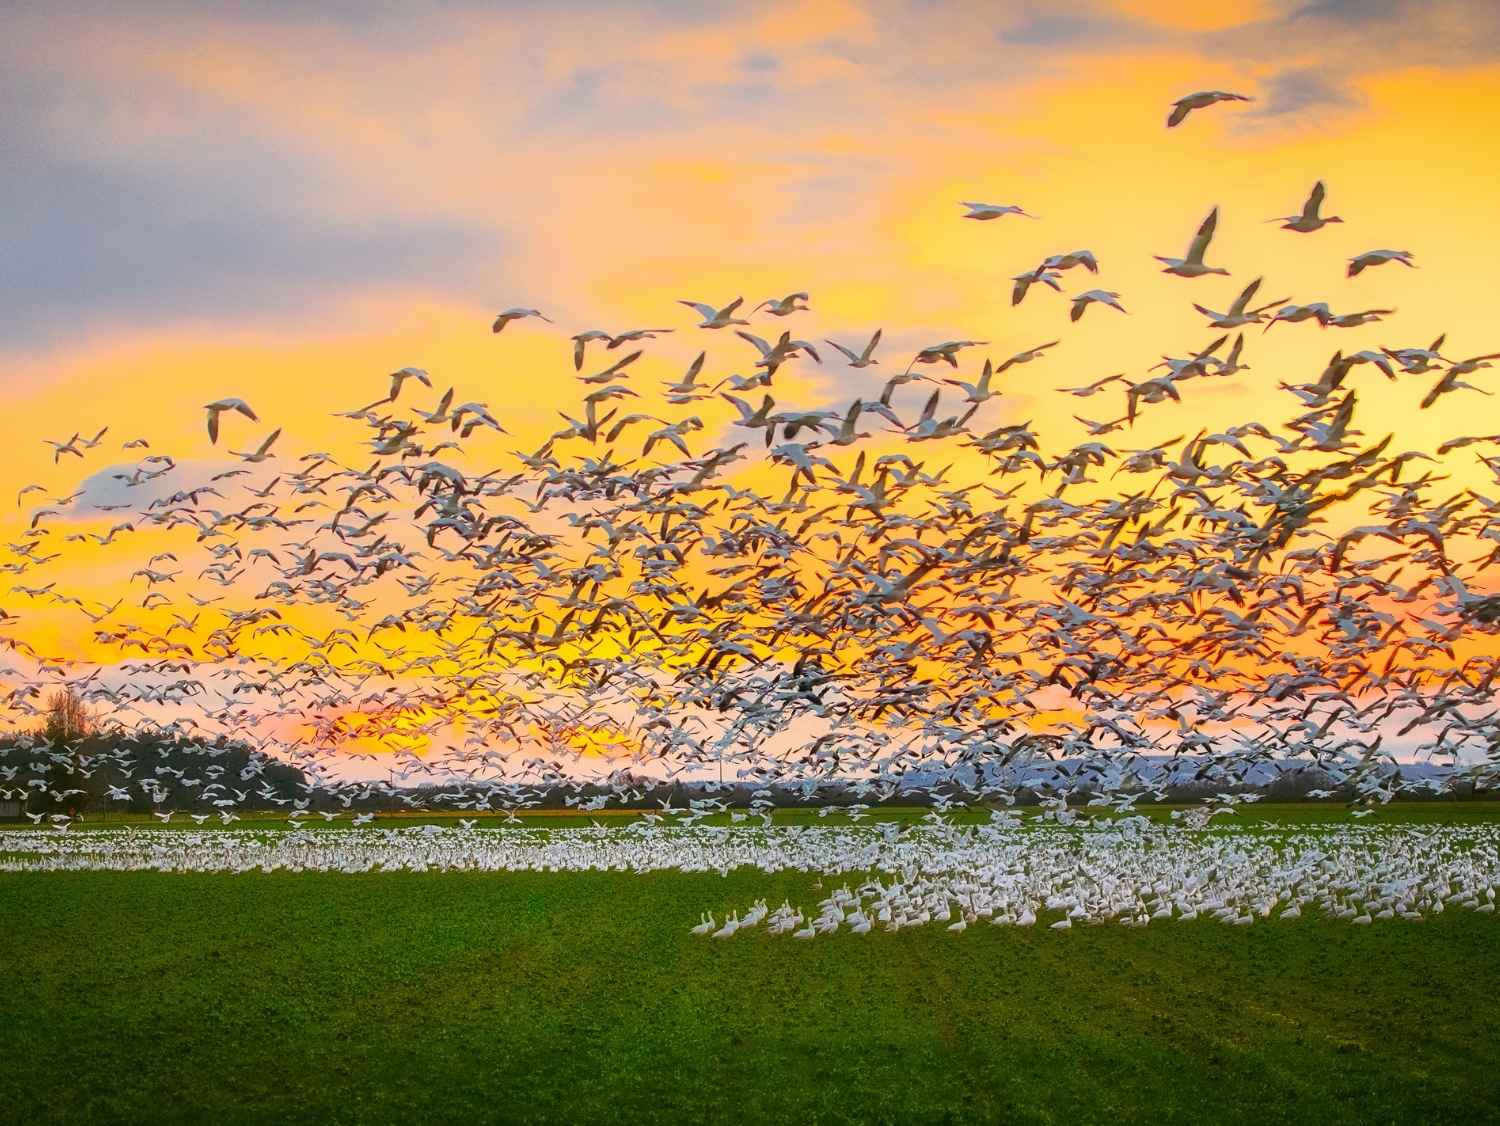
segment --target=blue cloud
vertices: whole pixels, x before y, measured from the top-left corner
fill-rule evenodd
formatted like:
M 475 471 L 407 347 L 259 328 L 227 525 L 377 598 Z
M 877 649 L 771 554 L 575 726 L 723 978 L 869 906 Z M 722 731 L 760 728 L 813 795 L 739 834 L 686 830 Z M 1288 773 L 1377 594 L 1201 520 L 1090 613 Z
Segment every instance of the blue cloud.
M 308 192 L 337 191 L 302 160 L 251 150 L 225 162 L 206 152 L 203 168 L 135 166 L 50 155 L 12 141 L 6 146 L 9 170 L 0 187 L 0 331 L 13 346 L 51 342 L 92 321 L 166 321 L 210 315 L 217 321 L 256 316 L 317 315 L 317 301 L 336 301 L 349 292 L 385 286 L 450 292 L 472 299 L 477 291 L 492 289 L 506 252 L 505 239 L 493 230 L 441 218 L 383 221 L 379 212 L 352 201 L 348 218 L 339 215 L 336 196 L 326 205 L 298 210 L 295 200 Z
M 1029 13 L 1021 22 L 1002 28 L 998 37 L 1002 42 L 1023 46 L 1071 48 L 1087 48 L 1101 46 L 1119 47 L 1159 38 L 1161 33 L 1145 24 L 1111 15 L 1083 10 L 1059 11 Z

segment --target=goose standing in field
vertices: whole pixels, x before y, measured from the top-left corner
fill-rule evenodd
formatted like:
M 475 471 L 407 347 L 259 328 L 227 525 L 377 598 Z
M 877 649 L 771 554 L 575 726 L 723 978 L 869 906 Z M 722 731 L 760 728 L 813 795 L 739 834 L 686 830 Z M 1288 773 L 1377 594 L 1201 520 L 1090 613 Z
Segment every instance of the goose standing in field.
M 281 871 L 291 872 L 616 870 L 640 873 L 742 867 L 784 873 L 787 867 L 832 878 L 853 870 L 879 873 L 853 890 L 842 883 L 806 914 L 785 902 L 773 912 L 760 897 L 744 912 L 704 912 L 689 933 L 726 939 L 763 925 L 768 935 L 868 934 L 877 920 L 888 930 L 941 923 L 957 933 L 986 917 L 996 925 L 1034 926 L 1045 917 L 1053 930 L 1108 923 L 1131 927 L 1202 918 L 1238 927 L 1274 917 L 1293 922 L 1312 907 L 1328 918 L 1364 925 L 1461 909 L 1491 915 L 1500 878 L 1500 828 L 1482 823 L 1411 826 L 1397 834 L 1345 822 L 1272 833 L 1229 827 L 1205 833 L 1206 817 L 1184 819 L 1184 827 L 1156 824 L 1136 816 L 1070 826 L 1038 820 L 1014 825 L 963 825 L 934 820 L 891 833 L 896 826 L 740 829 L 677 826 L 649 830 L 558 827 L 547 831 L 432 825 L 380 830 L 330 827 L 315 834 L 292 831 L 204 829 L 212 814 L 191 814 L 195 829 L 99 829 L 71 842 L 54 836 L 71 821 L 66 814 L 28 813 L 35 828 L 17 831 L 6 841 L 10 870 Z M 1228 815 L 1233 793 L 1214 812 Z

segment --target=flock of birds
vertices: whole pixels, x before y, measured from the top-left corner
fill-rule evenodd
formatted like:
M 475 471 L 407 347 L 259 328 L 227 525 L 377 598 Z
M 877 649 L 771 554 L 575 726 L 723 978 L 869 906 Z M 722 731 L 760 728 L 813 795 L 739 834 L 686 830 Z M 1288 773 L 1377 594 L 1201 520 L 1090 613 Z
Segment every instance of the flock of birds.
M 1259 301 L 1261 279 L 1215 291 L 1215 207 L 1178 258 L 1162 255 L 1164 301 L 1193 299 L 1207 338 L 1174 343 L 1152 369 L 1055 389 L 1119 405 L 1081 441 L 1057 446 L 1005 404 L 1017 392 L 1045 396 L 1060 340 L 991 355 L 987 340 L 936 339 L 892 356 L 887 335 L 810 340 L 785 328 L 813 317 L 810 294 L 683 304 L 696 319 L 667 327 L 575 331 L 567 343 L 579 399 L 541 444 L 513 450 L 502 412 L 407 366 L 381 379 L 379 397 L 341 412 L 354 454 L 289 449 L 282 425 L 266 430 L 250 389 L 206 403 L 207 446 L 186 459 L 131 438 L 132 462 L 105 461 L 109 428 L 49 443 L 52 463 L 95 474 L 76 487 L 25 486 L 25 529 L 0 550 L 0 711 L 30 757 L 0 770 L 0 787 L 59 798 L 57 765 L 124 772 L 112 799 L 193 792 L 197 819 L 266 806 L 254 765 L 229 775 L 217 761 L 228 738 L 303 767 L 310 781 L 286 813 L 305 818 L 317 794 L 491 811 L 536 805 L 546 787 L 594 785 L 570 803 L 595 810 L 666 779 L 794 787 L 810 799 L 835 782 L 861 802 L 884 801 L 914 785 L 1002 801 L 1025 784 L 1063 807 L 1086 791 L 1126 809 L 1156 788 L 1162 762 L 1225 794 L 1258 772 L 1316 768 L 1369 808 L 1408 790 L 1493 785 L 1500 767 L 1500 715 L 1494 706 L 1500 602 L 1492 581 L 1500 543 L 1500 434 L 1454 435 L 1431 450 L 1359 428 L 1368 381 L 1423 382 L 1422 409 L 1466 391 L 1500 353 L 1455 358 L 1442 337 L 1337 351 L 1279 379 L 1252 370 L 1253 330 L 1387 333 L 1391 308 L 1349 309 L 1339 299 Z M 114 729 L 177 739 L 203 756 L 191 773 L 136 754 L 33 734 L 55 689 L 69 688 Z M 1286 412 L 1141 445 L 1130 434 L 1230 379 L 1255 380 Z M 1014 277 L 1012 305 L 1105 268 L 1091 250 L 1060 251 Z M 848 401 L 787 402 L 785 372 L 838 366 Z M 679 376 L 647 385 L 648 351 L 692 334 L 703 346 Z M 1120 293 L 1095 287 L 1070 297 L 1068 323 L 1081 332 L 1127 304 Z M 1322 182 L 1281 227 L 1306 238 L 1330 224 Z M 83 558 L 130 579 L 124 596 L 75 587 Z M 1347 276 L 1416 263 L 1409 251 L 1374 249 L 1347 260 Z M 518 306 L 495 317 L 496 346 L 549 317 Z M 1178 100 L 1167 124 L 1243 96 L 1212 90 Z M 965 202 L 971 220 L 1035 219 L 1020 206 Z M 69 614 L 88 644 L 55 652 L 56 615 Z
M 1451 909 L 1493 914 L 1500 877 L 1500 829 L 1493 825 L 1317 826 L 1203 832 L 1181 831 L 1137 816 L 1092 823 L 1081 829 L 1046 823 L 1025 825 L 1001 810 L 984 826 L 953 825 L 936 815 L 920 826 L 888 822 L 852 827 L 661 827 L 640 821 L 623 828 L 493 829 L 428 825 L 406 828 L 216 831 L 125 829 L 63 834 L 30 830 L 5 834 L 0 871 L 313 872 L 576 872 L 581 871 L 726 873 L 747 867 L 764 872 L 798 872 L 817 876 L 812 889 L 827 891 L 815 907 L 769 906 L 763 898 L 744 909 L 705 912 L 691 933 L 721 939 L 755 931 L 805 940 L 842 931 L 856 935 L 936 924 L 956 933 L 978 923 L 1064 930 L 1095 923 L 1143 926 L 1160 921 L 1213 920 L 1239 926 L 1309 914 L 1361 924 L 1398 917 L 1417 922 Z

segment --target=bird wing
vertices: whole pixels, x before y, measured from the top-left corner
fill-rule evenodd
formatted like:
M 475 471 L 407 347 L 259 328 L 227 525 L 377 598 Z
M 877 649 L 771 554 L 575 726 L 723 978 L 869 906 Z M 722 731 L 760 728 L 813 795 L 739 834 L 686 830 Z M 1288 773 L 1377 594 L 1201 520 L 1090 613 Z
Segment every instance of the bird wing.
M 1263 278 L 1257 278 L 1248 284 L 1236 299 L 1230 310 L 1232 314 L 1239 315 L 1244 313 L 1246 307 L 1262 283 Z
M 736 335 L 755 346 L 762 356 L 767 355 L 772 349 L 768 342 L 756 335 L 742 330 L 736 330 Z
M 1189 247 L 1185 261 L 1201 264 L 1209 244 L 1215 232 L 1218 218 L 1218 210 L 1216 206 L 1203 221 Z
M 1291 299 L 1289 297 L 1274 300 L 1263 304 L 1250 311 L 1253 314 L 1258 315 L 1268 310 L 1283 304 Z
M 851 362 L 857 361 L 860 357 L 844 346 L 830 339 L 825 338 L 826 342 L 835 348 Z
M 1320 180 L 1314 186 L 1302 210 L 1302 218 L 1310 220 L 1316 219 L 1325 196 L 1325 184 Z
M 1209 345 L 1204 349 L 1196 354 L 1193 359 L 1193 363 L 1200 363 L 1205 359 L 1210 357 L 1228 340 L 1227 333 L 1217 338 Z
M 1174 104 L 1174 108 L 1171 114 L 1167 120 L 1167 127 L 1172 128 L 1178 126 L 1188 115 L 1192 108 L 1180 101 Z

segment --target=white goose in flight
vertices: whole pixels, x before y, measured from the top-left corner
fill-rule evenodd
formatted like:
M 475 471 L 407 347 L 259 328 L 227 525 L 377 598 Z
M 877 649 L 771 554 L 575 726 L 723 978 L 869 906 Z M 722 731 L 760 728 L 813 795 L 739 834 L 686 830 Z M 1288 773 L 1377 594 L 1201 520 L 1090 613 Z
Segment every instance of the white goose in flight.
M 1201 223 L 1183 259 L 1157 255 L 1152 256 L 1166 265 L 1162 272 L 1186 278 L 1194 278 L 1212 274 L 1229 275 L 1226 269 L 1205 265 L 1203 258 L 1215 232 L 1218 219 L 1218 209 L 1216 206 Z
M 1220 102 L 1233 101 L 1247 102 L 1254 99 L 1248 96 L 1222 91 L 1202 91 L 1183 96 L 1172 103 L 1173 109 L 1167 121 L 1167 128 L 1173 128 L 1181 124 L 1191 112 L 1207 107 Z

